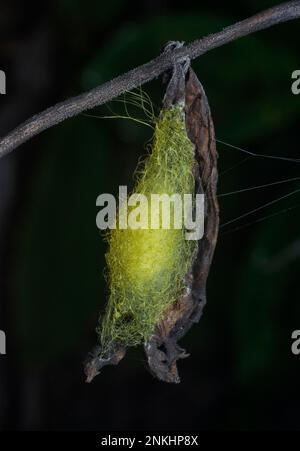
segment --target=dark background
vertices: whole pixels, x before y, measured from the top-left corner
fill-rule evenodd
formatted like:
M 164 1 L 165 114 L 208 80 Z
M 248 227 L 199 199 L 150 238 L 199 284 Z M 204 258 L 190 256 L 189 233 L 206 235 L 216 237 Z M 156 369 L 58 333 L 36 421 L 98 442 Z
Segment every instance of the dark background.
M 0 328 L 7 333 L 7 356 L 0 356 L 0 430 L 78 429 L 85 430 L 147 429 L 299 429 L 299 395 L 300 357 L 290 353 L 292 331 L 300 328 L 299 277 L 300 237 L 300 193 L 294 195 L 222 228 L 208 284 L 208 304 L 201 322 L 181 341 L 192 356 L 180 364 L 181 385 L 171 386 L 157 381 L 147 371 L 142 350 L 131 350 L 118 367 L 109 367 L 90 385 L 85 384 L 82 363 L 96 341 L 95 329 L 99 313 L 104 308 L 106 296 L 103 276 L 105 244 L 96 227 L 96 197 L 103 192 L 116 193 L 120 184 L 132 184 L 132 174 L 151 134 L 148 128 L 128 120 L 105 120 L 80 115 L 42 134 L 0 161 Z M 0 96 L 0 132 L 2 136 L 28 117 L 54 103 L 93 87 L 156 56 L 166 41 L 176 39 L 189 41 L 218 30 L 278 2 L 272 0 L 235 2 L 144 0 L 134 1 L 64 0 L 47 2 L 0 0 L 0 68 L 7 73 L 7 96 Z M 299 124 L 300 98 L 291 94 L 291 72 L 299 68 L 299 20 L 280 25 L 210 52 L 192 63 L 206 90 L 215 123 L 217 138 L 260 154 L 299 158 Z M 298 163 L 248 156 L 219 143 L 220 194 L 300 176 Z M 300 180 L 220 198 L 222 224 L 299 188 Z M 143 86 L 158 107 L 165 89 L 159 79 Z M 109 111 L 105 107 L 94 110 L 92 114 L 103 115 Z

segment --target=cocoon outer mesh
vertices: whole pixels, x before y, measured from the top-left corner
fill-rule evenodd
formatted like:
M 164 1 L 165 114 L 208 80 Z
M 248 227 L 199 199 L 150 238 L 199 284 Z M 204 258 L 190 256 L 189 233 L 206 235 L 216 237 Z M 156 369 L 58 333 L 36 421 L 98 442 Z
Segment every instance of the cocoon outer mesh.
M 120 343 L 126 346 L 135 346 L 149 339 L 165 310 L 178 299 L 185 289 L 185 276 L 191 267 L 197 248 L 197 241 L 186 240 L 184 228 L 175 229 L 173 222 L 171 229 L 162 229 L 161 209 L 152 213 L 159 216 L 160 229 L 122 229 L 118 227 L 110 232 L 108 239 L 109 250 L 106 256 L 109 288 L 109 301 L 99 329 L 101 343 L 103 354 L 112 343 Z M 156 123 L 152 147 L 152 152 L 145 162 L 143 168 L 139 173 L 134 192 L 143 194 L 150 200 L 151 193 L 171 195 L 177 193 L 181 195 L 194 193 L 195 183 L 193 172 L 194 162 L 194 147 L 187 135 L 184 116 L 180 107 L 174 107 L 169 109 L 163 109 Z M 149 207 L 149 225 L 151 222 L 151 211 Z

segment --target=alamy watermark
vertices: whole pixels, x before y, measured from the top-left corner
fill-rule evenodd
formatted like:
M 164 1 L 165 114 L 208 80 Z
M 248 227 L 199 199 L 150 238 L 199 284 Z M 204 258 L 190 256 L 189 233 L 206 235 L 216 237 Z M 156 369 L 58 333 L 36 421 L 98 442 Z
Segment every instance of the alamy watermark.
M 299 355 L 300 353 L 300 330 L 294 330 L 292 333 L 291 337 L 293 341 L 291 346 L 291 350 L 294 355 Z
M 291 90 L 294 95 L 296 95 L 300 94 L 300 70 L 294 70 L 292 73 L 291 78 L 296 81 L 293 81 L 291 86 Z
M 0 94 L 6 94 L 6 75 L 4 71 L 2 70 L 0 70 Z
M 4 331 L 0 330 L 0 355 L 5 355 L 6 353 L 6 333 L 5 335 Z
M 164 193 L 160 194 L 154 193 L 149 196 L 138 193 L 134 193 L 127 197 L 127 186 L 120 186 L 118 199 L 119 205 L 117 214 L 117 199 L 111 194 L 105 193 L 98 196 L 96 202 L 96 206 L 102 207 L 98 213 L 96 219 L 97 227 L 101 230 L 114 229 L 118 226 L 119 229 L 131 229 L 135 230 L 140 229 L 184 229 L 186 240 L 198 240 L 202 238 L 204 233 L 204 194 L 197 194 L 195 195 L 187 193 L 182 195 L 175 193 L 171 195 Z

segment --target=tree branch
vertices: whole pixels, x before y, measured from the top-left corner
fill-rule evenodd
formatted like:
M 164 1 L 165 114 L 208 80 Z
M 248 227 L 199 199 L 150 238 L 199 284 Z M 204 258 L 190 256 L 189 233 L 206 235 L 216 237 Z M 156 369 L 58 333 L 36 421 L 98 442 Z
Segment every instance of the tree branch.
M 152 60 L 87 92 L 59 103 L 34 116 L 26 121 L 0 140 L 0 158 L 41 132 L 57 124 L 84 111 L 105 103 L 125 92 L 140 86 L 152 80 L 171 68 L 176 60 L 187 57 L 194 59 L 213 49 L 238 39 L 249 34 L 265 29 L 276 24 L 300 17 L 300 1 L 296 0 L 278 5 L 228 27 L 219 32 L 197 40 L 179 49 L 164 53 Z

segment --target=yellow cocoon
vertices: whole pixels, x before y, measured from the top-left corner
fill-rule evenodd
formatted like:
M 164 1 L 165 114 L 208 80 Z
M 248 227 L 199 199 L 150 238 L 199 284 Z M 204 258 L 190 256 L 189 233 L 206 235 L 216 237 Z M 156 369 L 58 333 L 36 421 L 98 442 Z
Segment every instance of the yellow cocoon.
M 103 353 L 113 341 L 127 346 L 134 346 L 149 339 L 167 307 L 176 301 L 185 288 L 185 276 L 192 264 L 197 247 L 197 241 L 186 240 L 184 227 L 175 230 L 172 219 L 170 229 L 162 229 L 162 212 L 161 207 L 151 210 L 151 194 L 185 194 L 193 194 L 195 183 L 193 174 L 194 158 L 194 147 L 187 135 L 184 116 L 180 107 L 162 110 L 156 122 L 151 154 L 144 163 L 143 169 L 139 173 L 134 192 L 143 194 L 148 198 L 149 227 L 151 223 L 151 213 L 158 219 L 159 229 L 122 229 L 117 225 L 116 229 L 111 230 L 108 238 L 109 250 L 106 256 L 109 287 L 109 299 L 99 332 Z M 128 207 L 128 216 L 134 207 Z M 171 204 L 171 219 L 174 211 Z

